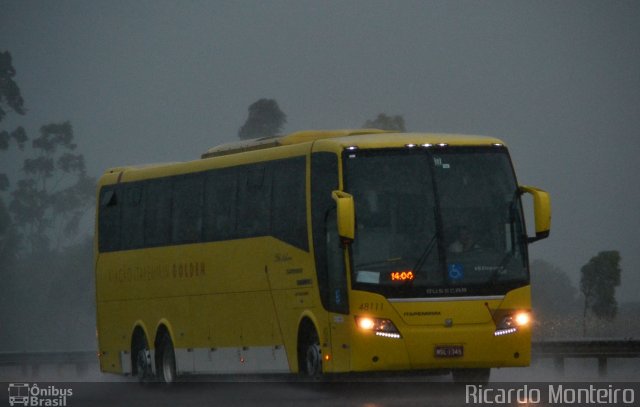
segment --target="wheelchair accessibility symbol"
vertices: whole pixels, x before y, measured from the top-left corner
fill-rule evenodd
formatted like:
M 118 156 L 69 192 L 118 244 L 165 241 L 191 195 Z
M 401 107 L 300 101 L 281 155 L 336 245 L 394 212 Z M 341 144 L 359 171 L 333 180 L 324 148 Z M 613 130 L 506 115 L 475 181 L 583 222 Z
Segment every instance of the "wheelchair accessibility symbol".
M 454 280 L 455 281 L 460 280 L 464 277 L 463 268 L 462 264 L 455 263 L 451 263 L 447 265 L 448 271 L 448 276 L 450 280 Z

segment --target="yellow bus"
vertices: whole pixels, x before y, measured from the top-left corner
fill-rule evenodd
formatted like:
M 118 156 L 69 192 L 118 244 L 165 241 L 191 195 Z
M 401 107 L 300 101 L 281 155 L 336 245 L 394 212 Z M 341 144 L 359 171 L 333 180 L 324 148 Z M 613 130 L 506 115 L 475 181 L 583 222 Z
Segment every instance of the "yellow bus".
M 95 263 L 99 357 L 102 371 L 172 382 L 180 375 L 194 374 L 287 372 L 313 376 L 337 372 L 451 370 L 455 380 L 488 380 L 491 367 L 526 366 L 530 363 L 531 313 L 527 244 L 550 234 L 550 202 L 547 192 L 517 184 L 507 148 L 499 139 L 474 136 L 385 132 L 378 130 L 302 131 L 283 136 L 232 143 L 209 149 L 200 159 L 190 162 L 109 169 L 99 180 L 96 218 Z M 536 234 L 526 235 L 521 199 L 524 193 L 532 194 Z

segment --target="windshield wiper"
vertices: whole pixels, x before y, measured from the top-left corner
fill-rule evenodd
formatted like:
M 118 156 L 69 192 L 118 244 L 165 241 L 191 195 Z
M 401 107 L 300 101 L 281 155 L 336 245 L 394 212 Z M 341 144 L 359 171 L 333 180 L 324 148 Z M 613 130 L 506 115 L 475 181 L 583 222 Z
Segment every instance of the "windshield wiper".
M 489 280 L 492 284 L 497 282 L 499 278 L 501 273 L 505 270 L 505 267 L 508 261 L 515 257 L 516 251 L 516 235 L 515 237 L 516 227 L 514 227 L 516 219 L 514 211 L 516 210 L 516 204 L 518 201 L 518 199 L 522 194 L 518 188 L 516 190 L 508 205 L 509 219 L 509 224 L 512 230 L 511 235 L 512 243 L 511 241 L 512 248 L 505 255 L 498 264 L 498 266 L 492 273 Z
M 425 249 L 416 263 L 412 268 L 413 271 L 416 272 L 422 267 L 424 263 L 427 259 L 433 247 L 436 240 L 437 234 L 434 233 L 433 237 L 430 240 L 425 248 Z
M 513 251 L 509 251 L 501 260 L 498 266 L 492 273 L 490 277 L 489 282 L 492 284 L 497 282 L 500 276 L 501 273 L 505 271 L 505 267 L 508 261 L 516 255 Z

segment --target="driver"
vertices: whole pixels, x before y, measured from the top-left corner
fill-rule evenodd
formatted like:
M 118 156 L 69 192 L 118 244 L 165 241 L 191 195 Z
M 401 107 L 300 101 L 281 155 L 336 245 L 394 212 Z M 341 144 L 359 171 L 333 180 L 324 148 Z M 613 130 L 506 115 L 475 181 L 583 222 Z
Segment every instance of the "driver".
M 470 251 L 479 248 L 474 238 L 472 233 L 469 228 L 465 226 L 461 226 L 458 231 L 457 239 L 452 243 L 450 245 L 448 250 L 452 253 L 461 253 Z

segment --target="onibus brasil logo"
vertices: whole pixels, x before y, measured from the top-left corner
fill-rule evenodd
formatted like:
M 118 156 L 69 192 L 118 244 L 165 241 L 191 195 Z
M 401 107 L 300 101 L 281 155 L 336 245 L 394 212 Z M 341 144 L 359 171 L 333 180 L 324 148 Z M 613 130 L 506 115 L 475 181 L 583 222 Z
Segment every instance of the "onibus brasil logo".
M 9 400 L 10 406 L 20 405 L 27 406 L 49 406 L 62 407 L 67 406 L 69 399 L 73 394 L 72 388 L 61 388 L 54 385 L 49 385 L 45 387 L 39 387 L 38 384 L 20 383 L 10 383 L 8 388 Z

